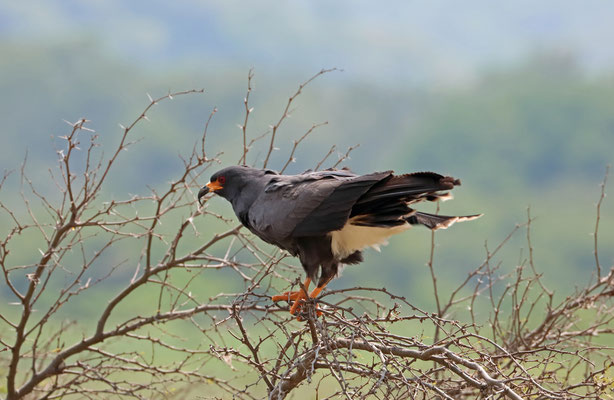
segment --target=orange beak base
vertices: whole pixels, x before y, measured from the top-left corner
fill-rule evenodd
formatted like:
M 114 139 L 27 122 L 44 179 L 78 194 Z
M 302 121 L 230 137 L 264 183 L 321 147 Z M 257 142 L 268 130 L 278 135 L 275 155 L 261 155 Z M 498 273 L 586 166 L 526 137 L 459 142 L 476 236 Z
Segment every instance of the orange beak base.
M 222 189 L 224 187 L 220 184 L 219 184 L 217 180 L 216 181 L 210 182 L 206 184 L 210 191 L 214 191 Z
M 198 194 L 198 198 L 199 204 L 203 205 L 202 204 L 201 200 L 206 194 L 210 192 L 214 192 L 223 188 L 223 186 L 216 181 L 210 182 L 205 185 L 199 192 Z

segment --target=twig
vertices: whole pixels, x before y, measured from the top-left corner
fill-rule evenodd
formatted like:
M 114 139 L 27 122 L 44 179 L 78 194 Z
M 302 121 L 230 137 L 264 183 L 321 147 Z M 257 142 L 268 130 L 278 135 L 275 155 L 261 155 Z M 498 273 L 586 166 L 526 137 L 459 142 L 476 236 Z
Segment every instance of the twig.
M 601 207 L 603 201 L 605 197 L 605 189 L 609 172 L 609 164 L 606 168 L 603 181 L 600 185 L 601 190 L 599 199 L 596 208 L 596 217 L 595 228 L 593 236 L 594 240 L 594 251 L 595 263 L 597 271 L 597 279 L 600 280 L 602 275 L 602 271 L 601 266 L 599 259 L 598 246 L 598 235 L 600 219 Z
M 247 164 L 246 158 L 249 148 L 247 144 L 247 125 L 249 116 L 254 109 L 249 107 L 249 99 L 252 89 L 251 83 L 254 75 L 253 68 L 249 70 L 248 75 L 247 91 L 244 100 L 245 116 L 244 121 L 240 128 L 242 131 L 243 143 L 242 156 L 240 160 L 239 159 L 239 164 Z
M 299 85 L 298 90 L 289 98 L 280 118 L 276 124 L 272 128 L 272 133 L 267 154 L 263 163 L 263 168 L 266 168 L 268 165 L 270 157 L 272 152 L 275 148 L 275 141 L 277 132 L 282 123 L 289 117 L 290 113 L 290 108 L 294 100 L 301 94 L 303 89 L 310 83 L 316 79 L 320 76 L 333 71 L 337 71 L 337 68 L 333 68 L 329 69 L 323 69 L 321 70 L 306 81 Z
M 313 124 L 311 128 L 297 140 L 296 139 L 293 143 L 293 147 L 291 151 L 288 159 L 280 171 L 283 174 L 285 170 L 288 166 L 291 163 L 295 161 L 294 155 L 297 148 L 303 140 L 309 136 L 315 129 L 328 124 L 328 122 L 322 122 L 324 123 Z

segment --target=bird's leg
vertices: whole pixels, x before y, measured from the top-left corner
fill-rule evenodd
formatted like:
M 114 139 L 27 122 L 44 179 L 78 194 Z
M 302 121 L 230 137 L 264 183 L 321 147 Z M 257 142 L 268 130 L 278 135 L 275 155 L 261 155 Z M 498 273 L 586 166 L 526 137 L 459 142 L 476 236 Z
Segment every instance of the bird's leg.
M 307 292 L 301 289 L 297 291 L 292 291 L 286 292 L 280 295 L 272 296 L 272 301 L 276 302 L 281 301 L 288 301 L 286 302 L 294 301 L 296 305 L 297 300 L 307 298 Z M 306 278 L 303 284 L 306 291 L 309 287 L 311 282 L 311 278 Z
M 311 278 L 307 278 L 301 286 L 301 290 L 298 291 L 298 296 L 294 300 L 294 302 L 291 307 L 289 312 L 293 315 L 296 315 L 302 308 L 303 303 L 304 305 L 304 300 L 308 298 L 307 291 L 311 282 Z M 298 319 L 300 322 L 300 316 Z
M 318 286 L 310 293 L 309 297 L 312 298 L 316 298 L 321 292 L 328 284 L 333 279 L 335 275 L 332 275 L 323 279 L 325 279 L 323 282 L 321 277 L 320 281 L 319 279 Z
M 326 286 L 330 280 L 329 280 L 321 286 L 316 287 L 310 294 L 309 297 L 312 298 L 316 298 Z

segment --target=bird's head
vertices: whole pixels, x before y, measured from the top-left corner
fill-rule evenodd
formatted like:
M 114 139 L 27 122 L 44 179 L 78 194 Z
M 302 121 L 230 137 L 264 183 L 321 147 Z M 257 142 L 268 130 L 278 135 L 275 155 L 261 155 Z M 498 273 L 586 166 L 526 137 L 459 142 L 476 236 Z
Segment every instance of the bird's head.
M 200 204 L 202 197 L 211 192 L 218 194 L 233 203 L 239 198 L 241 193 L 244 189 L 252 184 L 261 182 L 264 174 L 275 173 L 271 171 L 258 169 L 246 166 L 232 166 L 223 169 L 215 173 L 211 176 L 210 181 L 199 192 L 197 196 Z

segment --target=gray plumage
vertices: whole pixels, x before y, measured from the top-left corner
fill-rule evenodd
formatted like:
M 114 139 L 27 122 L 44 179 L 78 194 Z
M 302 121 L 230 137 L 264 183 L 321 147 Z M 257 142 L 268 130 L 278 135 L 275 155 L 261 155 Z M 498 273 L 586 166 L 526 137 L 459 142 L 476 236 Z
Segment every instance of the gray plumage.
M 346 170 L 309 171 L 298 175 L 282 175 L 270 170 L 257 169 L 245 166 L 232 166 L 219 171 L 212 176 L 210 183 L 199 192 L 199 199 L 211 190 L 229 201 L 242 224 L 264 241 L 279 247 L 298 257 L 309 278 L 315 280 L 321 266 L 318 287 L 323 286 L 336 275 L 339 263 L 354 264 L 362 261 L 361 251 L 368 246 L 376 247 L 392 235 L 406 229 L 411 225 L 420 224 L 432 229 L 446 228 L 454 222 L 476 218 L 480 215 L 458 217 L 434 215 L 415 211 L 410 205 L 422 201 L 433 201 L 448 196 L 447 191 L 460 184 L 459 180 L 430 172 L 396 175 L 389 171 L 358 175 Z

